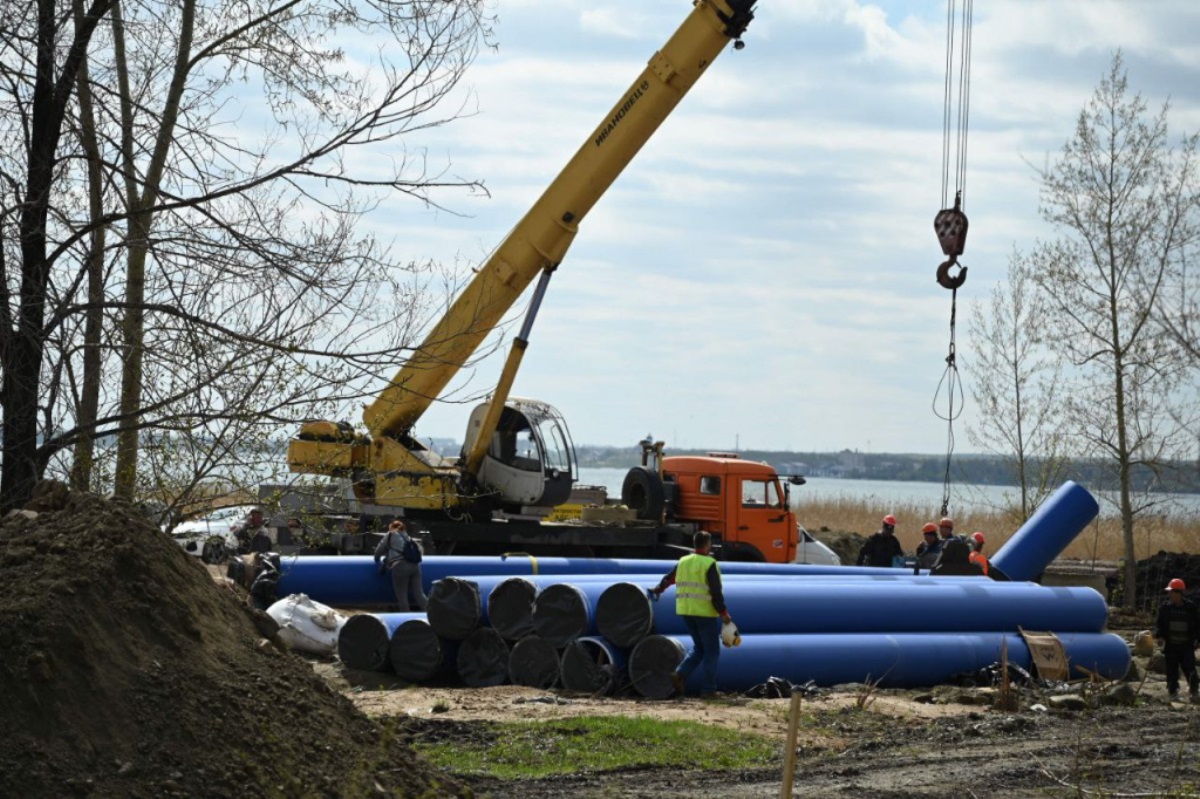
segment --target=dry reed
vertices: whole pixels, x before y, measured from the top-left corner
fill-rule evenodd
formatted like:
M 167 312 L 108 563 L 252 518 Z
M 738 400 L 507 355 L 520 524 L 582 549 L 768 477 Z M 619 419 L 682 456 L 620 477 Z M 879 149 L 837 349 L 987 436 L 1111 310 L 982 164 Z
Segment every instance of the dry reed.
M 814 534 L 824 530 L 868 535 L 878 530 L 883 516 L 890 513 L 897 517 L 896 533 L 905 551 L 911 553 L 922 538 L 921 529 L 926 522 L 939 522 L 939 515 L 929 508 L 912 503 L 898 503 L 884 507 L 849 498 L 805 500 L 797 509 L 800 522 Z M 1168 517 L 1160 515 L 1147 515 L 1135 520 L 1135 552 L 1138 559 L 1148 558 L 1160 551 L 1195 553 L 1200 550 L 1200 521 L 1193 517 Z M 1063 553 L 1061 557 L 1090 561 L 1113 561 L 1125 557 L 1120 521 L 1116 518 L 1099 518 L 1087 527 Z M 983 532 L 987 541 L 986 553 L 995 553 L 1021 525 L 1019 515 L 999 510 L 988 512 L 977 511 L 953 515 L 956 533 L 968 536 L 975 531 Z

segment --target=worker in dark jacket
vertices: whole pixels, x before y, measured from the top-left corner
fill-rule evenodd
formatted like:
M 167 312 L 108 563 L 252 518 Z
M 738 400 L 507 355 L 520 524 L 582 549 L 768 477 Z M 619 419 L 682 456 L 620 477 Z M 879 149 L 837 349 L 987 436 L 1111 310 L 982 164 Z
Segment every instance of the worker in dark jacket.
M 671 676 L 676 696 L 683 696 L 686 679 L 698 666 L 702 666 L 701 696 L 716 694 L 717 688 L 717 672 L 720 654 L 722 623 L 731 624 L 732 620 L 724 601 L 722 581 L 718 563 L 710 556 L 711 538 L 709 533 L 701 531 L 694 534 L 694 553 L 684 556 L 650 593 L 657 599 L 668 586 L 676 584 L 676 613 L 684 622 L 692 639 L 693 648 Z
M 923 541 L 919 543 L 915 551 L 917 562 L 917 567 L 923 569 L 929 569 L 935 564 L 942 550 L 942 543 L 938 535 L 938 527 L 931 522 L 924 525 L 923 530 Z
M 860 550 L 857 560 L 857 565 L 888 567 L 893 566 L 893 558 L 897 556 L 903 556 L 903 551 L 900 543 L 894 534 L 896 522 L 894 515 L 889 514 L 883 518 L 880 531 L 868 537 Z
M 1175 578 L 1170 581 L 1166 589 L 1167 599 L 1160 607 L 1157 617 L 1155 635 L 1164 650 L 1168 694 L 1171 700 L 1177 699 L 1179 687 L 1179 674 L 1181 670 L 1188 681 L 1190 695 L 1193 702 L 1197 701 L 1200 684 L 1196 669 L 1195 648 L 1200 638 L 1200 616 L 1196 605 L 1184 597 L 1185 584 L 1182 579 Z

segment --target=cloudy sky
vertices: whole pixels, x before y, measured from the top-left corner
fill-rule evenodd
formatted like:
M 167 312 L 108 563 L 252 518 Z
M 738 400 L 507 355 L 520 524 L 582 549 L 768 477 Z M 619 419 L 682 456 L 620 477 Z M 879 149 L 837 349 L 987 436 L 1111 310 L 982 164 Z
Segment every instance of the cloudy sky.
M 550 401 L 565 415 L 577 444 L 632 444 L 649 433 L 675 447 L 944 452 L 948 430 L 932 409 L 948 350 L 950 294 L 933 281 L 942 256 L 930 224 L 942 201 L 942 128 L 946 14 L 945 0 L 761 0 L 741 51 L 727 49 L 583 222 L 573 247 L 552 281 L 513 393 Z M 959 294 L 959 358 L 969 393 L 956 429 L 958 450 L 971 451 L 965 432 L 975 415 L 965 363 L 973 355 L 965 318 L 971 303 L 986 299 L 1014 247 L 1025 249 L 1050 232 L 1039 222 L 1035 169 L 1058 151 L 1118 47 L 1124 53 L 1132 86 L 1155 108 L 1170 98 L 1172 134 L 1200 129 L 1200 4 L 1190 0 L 980 0 L 975 9 L 966 206 L 972 225 L 964 258 L 971 274 Z M 423 208 L 408 200 L 384 204 L 369 220 L 402 257 L 457 263 L 464 272 L 500 242 L 690 11 L 690 0 L 496 0 L 498 49 L 481 53 L 462 86 L 470 114 L 406 146 L 426 146 L 432 165 L 485 182 L 491 197 L 444 197 L 454 214 Z M 446 402 L 432 408 L 415 428 L 419 437 L 462 437 L 469 409 Z M 456 398 L 486 393 L 499 372 L 503 351 L 468 369 L 454 384 Z

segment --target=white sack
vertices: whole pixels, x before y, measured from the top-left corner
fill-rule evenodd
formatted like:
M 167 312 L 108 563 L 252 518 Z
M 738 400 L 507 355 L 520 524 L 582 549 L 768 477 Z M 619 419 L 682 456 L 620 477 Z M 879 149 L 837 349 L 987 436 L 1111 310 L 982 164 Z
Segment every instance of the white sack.
M 348 618 L 332 608 L 313 601 L 305 594 L 293 594 L 272 604 L 267 613 L 280 625 L 279 636 L 291 649 L 331 657 L 336 654 L 338 637 L 341 628 Z

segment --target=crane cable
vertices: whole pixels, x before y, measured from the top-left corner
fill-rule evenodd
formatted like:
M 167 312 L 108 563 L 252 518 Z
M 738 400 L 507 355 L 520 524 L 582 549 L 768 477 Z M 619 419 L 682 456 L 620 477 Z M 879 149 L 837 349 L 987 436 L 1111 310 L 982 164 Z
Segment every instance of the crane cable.
M 934 396 L 933 409 L 936 416 L 947 422 L 947 447 L 940 514 L 944 517 L 949 513 L 952 459 L 955 442 L 953 424 L 962 412 L 963 389 L 956 361 L 956 312 L 957 290 L 965 281 L 967 268 L 958 263 L 958 257 L 964 252 L 968 223 L 964 212 L 969 110 L 971 31 L 973 19 L 973 0 L 962 0 L 961 17 L 958 12 L 957 0 L 947 0 L 947 29 L 943 119 L 942 188 L 942 210 L 935 216 L 934 227 L 947 260 L 937 269 L 937 282 L 952 292 L 949 345 L 945 369 Z M 944 386 L 947 394 L 947 411 L 943 415 L 936 407 Z M 954 177 L 954 205 L 950 206 L 949 186 L 952 160 Z M 956 43 L 956 24 L 960 29 L 957 66 L 955 62 Z M 950 276 L 949 270 L 955 266 L 961 267 L 958 275 Z M 954 74 L 957 68 L 958 75 L 956 99 L 954 88 Z M 952 137 L 952 118 L 955 124 Z

